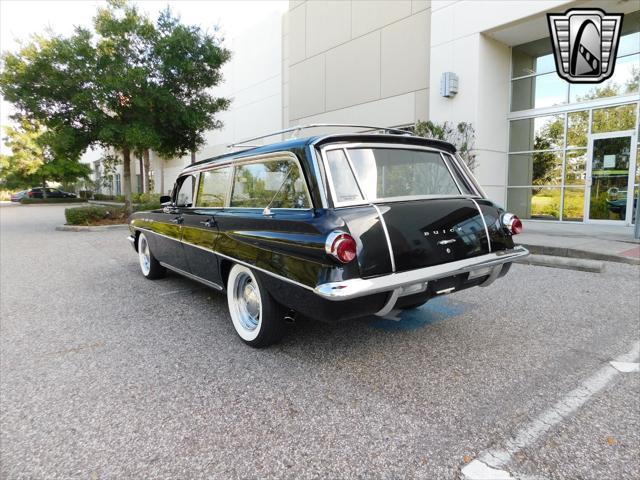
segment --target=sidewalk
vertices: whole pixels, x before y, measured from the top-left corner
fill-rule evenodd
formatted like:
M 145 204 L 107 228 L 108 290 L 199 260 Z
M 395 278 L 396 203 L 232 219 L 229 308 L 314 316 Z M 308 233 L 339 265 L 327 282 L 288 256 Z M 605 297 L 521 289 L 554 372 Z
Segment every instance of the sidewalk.
M 604 225 L 578 224 L 529 221 L 525 219 L 523 233 L 514 238 L 517 243 L 523 245 L 530 250 L 532 254 L 537 254 L 597 260 L 640 265 L 640 241 L 633 238 L 633 227 Z

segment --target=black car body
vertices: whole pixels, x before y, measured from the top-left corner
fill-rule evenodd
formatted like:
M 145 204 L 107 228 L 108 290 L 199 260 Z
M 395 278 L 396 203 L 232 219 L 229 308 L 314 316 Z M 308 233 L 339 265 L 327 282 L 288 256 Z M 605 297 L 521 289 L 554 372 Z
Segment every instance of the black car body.
M 76 198 L 76 194 L 59 190 L 61 189 L 46 187 L 48 188 L 40 187 L 35 187 L 37 188 L 32 188 L 26 192 L 26 197 L 31 198 L 45 198 L 45 194 L 47 198 Z
M 183 169 L 164 209 L 134 213 L 130 219 L 130 240 L 140 255 L 142 269 L 151 264 L 152 277 L 160 275 L 165 267 L 227 293 L 232 318 L 238 331 L 234 310 L 238 301 L 236 316 L 258 314 L 261 329 L 270 316 L 293 318 L 296 313 L 319 320 L 332 321 L 374 314 L 384 315 L 393 309 L 417 307 L 432 297 L 478 285 L 486 285 L 507 272 L 512 261 L 529 253 L 524 248 L 514 245 L 512 238 L 515 217 L 489 201 L 450 144 L 408 135 L 384 134 L 337 134 L 290 140 L 202 161 Z M 238 334 L 249 344 L 261 346 L 277 340 L 282 329 L 274 328 L 278 332 L 254 339 Z M 237 287 L 236 269 L 251 277 Z M 233 269 L 234 284 L 229 286 L 229 276 Z M 144 252 L 140 248 L 142 233 Z

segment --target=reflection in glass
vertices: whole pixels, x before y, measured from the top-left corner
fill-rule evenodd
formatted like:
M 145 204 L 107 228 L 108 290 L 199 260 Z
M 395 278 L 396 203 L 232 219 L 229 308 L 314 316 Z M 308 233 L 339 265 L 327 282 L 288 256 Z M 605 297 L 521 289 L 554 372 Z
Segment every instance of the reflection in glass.
M 564 134 L 564 115 L 556 115 L 533 118 L 512 121 L 510 125 L 510 140 L 509 151 L 514 152 L 538 150 L 558 149 L 563 148 Z
M 617 55 L 620 57 L 639 52 L 640 50 L 640 33 L 637 32 L 621 36 L 619 42 Z M 625 17 L 624 21 L 625 25 L 629 20 L 627 19 L 630 17 Z
M 584 188 L 563 188 L 564 194 L 563 215 L 562 219 L 566 221 L 583 221 L 584 215 L 584 196 L 585 192 Z
M 535 74 L 555 72 L 555 63 L 551 48 L 551 43 L 547 37 L 539 40 L 516 46 L 512 50 L 512 78 Z
M 637 103 L 619 106 L 593 110 L 593 114 L 592 133 L 612 132 L 626 130 L 631 130 L 635 128 L 636 120 L 636 115 Z
M 638 92 L 640 69 L 640 55 L 636 54 L 617 59 L 614 72 L 611 78 L 597 85 L 583 84 L 570 84 L 570 102 L 572 103 L 633 93 Z
M 584 111 L 572 112 L 568 114 L 568 123 L 567 140 L 566 144 L 567 148 L 574 147 L 587 147 L 587 141 L 589 122 L 589 112 L 585 109 Z
M 579 150 L 569 150 L 566 152 L 565 179 L 565 184 L 570 185 L 585 185 L 586 171 L 587 149 L 581 149 Z
M 629 136 L 624 137 L 597 139 L 593 141 L 592 170 L 592 180 L 590 198 L 589 218 L 599 220 L 626 220 L 626 210 L 631 139 Z
M 201 174 L 196 203 L 197 207 L 223 207 L 225 203 L 225 199 L 228 189 L 231 172 L 231 167 L 224 167 L 213 170 L 206 171 Z
M 568 91 L 568 83 L 554 72 L 552 73 L 524 78 L 512 81 L 512 88 L 511 111 L 515 111 L 559 105 L 567 103 Z
M 539 188 L 509 188 L 507 194 L 507 209 L 522 218 L 529 219 L 555 220 L 559 220 L 560 216 L 560 201 L 562 188 L 558 187 L 552 188 L 541 187 Z
M 508 183 L 510 186 L 523 185 L 561 185 L 562 177 L 562 152 L 533 152 L 535 153 L 517 154 L 509 154 Z
M 345 202 L 361 200 L 363 198 L 359 190 L 355 179 L 343 150 L 332 150 L 327 152 L 327 160 L 331 174 L 332 182 L 338 202 Z

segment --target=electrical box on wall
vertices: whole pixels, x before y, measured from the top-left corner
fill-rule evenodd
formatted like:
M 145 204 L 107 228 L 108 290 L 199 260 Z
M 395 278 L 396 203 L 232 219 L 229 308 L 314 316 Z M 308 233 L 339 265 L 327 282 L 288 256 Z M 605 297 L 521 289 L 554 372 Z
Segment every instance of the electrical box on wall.
M 451 72 L 443 72 L 441 78 L 440 88 L 440 92 L 441 96 L 450 98 L 454 96 L 458 93 L 458 77 L 455 73 Z

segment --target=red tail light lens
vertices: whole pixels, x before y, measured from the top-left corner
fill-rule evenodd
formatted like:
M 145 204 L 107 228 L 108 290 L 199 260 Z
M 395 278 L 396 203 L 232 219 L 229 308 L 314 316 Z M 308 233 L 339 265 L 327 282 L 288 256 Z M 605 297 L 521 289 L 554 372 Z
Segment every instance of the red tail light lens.
M 523 225 L 520 219 L 516 215 L 509 213 L 505 213 L 502 218 L 502 222 L 505 227 L 510 231 L 512 235 L 520 234 L 523 230 Z
M 331 233 L 327 238 L 325 245 L 326 252 L 341 262 L 346 264 L 354 260 L 357 255 L 357 246 L 355 240 L 347 233 L 337 231 Z

